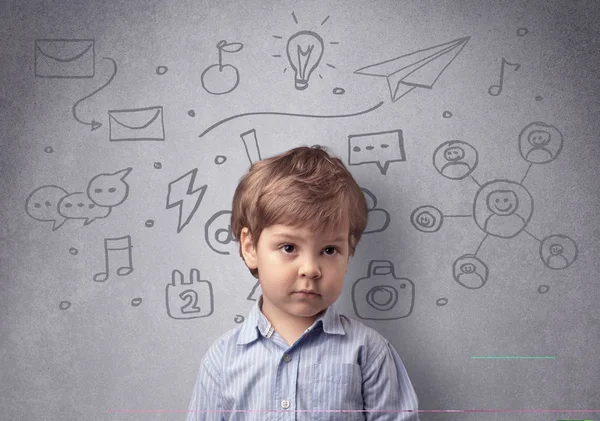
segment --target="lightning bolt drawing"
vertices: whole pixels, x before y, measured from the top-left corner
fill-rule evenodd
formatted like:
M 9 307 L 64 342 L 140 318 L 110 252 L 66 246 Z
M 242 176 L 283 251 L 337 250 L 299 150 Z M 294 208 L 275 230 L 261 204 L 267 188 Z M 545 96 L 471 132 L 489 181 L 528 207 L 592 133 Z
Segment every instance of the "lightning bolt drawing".
M 188 224 L 198 208 L 204 195 L 207 185 L 196 187 L 196 177 L 198 169 L 196 168 L 169 183 L 168 188 L 167 202 L 166 209 L 170 209 L 179 206 L 179 218 L 177 232 L 178 234 Z

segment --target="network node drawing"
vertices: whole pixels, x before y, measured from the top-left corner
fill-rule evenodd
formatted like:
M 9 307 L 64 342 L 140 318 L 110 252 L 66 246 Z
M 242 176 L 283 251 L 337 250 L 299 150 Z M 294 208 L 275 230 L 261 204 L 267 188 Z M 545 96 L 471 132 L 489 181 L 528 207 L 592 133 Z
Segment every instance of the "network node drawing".
M 488 280 L 489 272 L 486 263 L 477 256 L 485 240 L 490 236 L 505 239 L 511 239 L 524 232 L 539 242 L 539 256 L 545 266 L 555 270 L 567 269 L 577 258 L 579 248 L 574 240 L 563 234 L 552 234 L 540 239 L 527 229 L 534 213 L 534 198 L 524 184 L 526 178 L 533 164 L 546 164 L 555 160 L 563 149 L 563 135 L 555 126 L 539 121 L 535 121 L 525 126 L 518 135 L 518 145 L 520 156 L 530 164 L 520 181 L 497 179 L 481 184 L 471 175 L 478 165 L 478 154 L 476 149 L 468 143 L 457 140 L 447 141 L 438 146 L 433 153 L 433 165 L 440 175 L 452 180 L 461 180 L 468 177 L 480 187 L 474 197 L 471 214 L 449 215 L 431 205 L 418 206 L 411 214 L 410 221 L 417 230 L 427 233 L 434 233 L 440 230 L 446 218 L 459 217 L 473 217 L 477 226 L 485 234 L 474 253 L 466 253 L 455 260 L 453 264 L 453 279 L 467 289 L 480 289 Z

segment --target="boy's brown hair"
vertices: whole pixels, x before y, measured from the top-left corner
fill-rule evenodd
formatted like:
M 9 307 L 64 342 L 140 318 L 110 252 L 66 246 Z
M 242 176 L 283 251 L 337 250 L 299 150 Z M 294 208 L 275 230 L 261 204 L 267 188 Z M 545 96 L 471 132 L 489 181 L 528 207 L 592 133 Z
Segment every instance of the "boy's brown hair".
M 231 228 L 233 238 L 239 242 L 242 229 L 247 226 L 256 249 L 262 229 L 275 224 L 283 224 L 291 226 L 306 226 L 315 233 L 335 227 L 346 217 L 349 222 L 349 249 L 352 256 L 366 226 L 368 210 L 366 201 L 363 193 L 351 174 L 340 159 L 329 154 L 324 146 L 316 145 L 311 147 L 301 146 L 272 157 L 253 163 L 248 172 L 241 179 L 234 193 L 232 205 Z M 253 276 L 258 278 L 258 269 L 249 269 Z M 243 256 L 240 243 L 240 256 Z

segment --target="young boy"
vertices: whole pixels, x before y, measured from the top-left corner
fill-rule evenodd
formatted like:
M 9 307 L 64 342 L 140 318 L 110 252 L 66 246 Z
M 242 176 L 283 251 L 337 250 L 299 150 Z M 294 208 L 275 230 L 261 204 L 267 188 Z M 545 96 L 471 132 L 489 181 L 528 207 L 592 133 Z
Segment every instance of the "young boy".
M 367 203 L 360 188 L 340 159 L 329 155 L 323 147 L 300 147 L 255 163 L 241 180 L 233 196 L 231 227 L 235 239 L 240 242 L 240 254 L 253 276 L 260 280 L 262 294 L 242 325 L 222 335 L 208 350 L 202 361 L 190 403 L 187 421 L 315 420 L 320 421 L 341 420 L 418 421 L 418 400 L 400 357 L 392 345 L 375 330 L 354 319 L 337 313 L 332 306 L 341 293 L 348 264 L 367 224 Z

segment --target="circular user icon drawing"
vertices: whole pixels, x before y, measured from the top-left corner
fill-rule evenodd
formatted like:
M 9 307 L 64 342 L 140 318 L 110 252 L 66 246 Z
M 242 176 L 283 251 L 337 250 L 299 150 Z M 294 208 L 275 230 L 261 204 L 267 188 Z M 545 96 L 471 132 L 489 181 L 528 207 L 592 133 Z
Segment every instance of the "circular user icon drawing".
M 488 278 L 488 269 L 484 262 L 472 254 L 465 254 L 456 260 L 453 265 L 453 277 L 456 282 L 468 289 L 478 289 L 484 286 Z
M 563 142 L 563 135 L 556 127 L 542 122 L 532 122 L 522 129 L 519 135 L 519 148 L 521 156 L 528 162 L 536 164 L 543 164 L 548 163 L 556 159 L 562 150 Z
M 519 234 L 528 224 L 533 214 L 533 199 L 530 193 L 521 184 L 507 180 L 494 180 L 481 186 L 475 197 L 473 211 L 474 218 L 478 226 L 486 233 L 495 236 L 503 238 L 512 238 Z
M 578 251 L 577 244 L 568 236 L 561 234 L 555 234 L 547 237 L 542 240 L 539 251 L 541 259 L 546 266 L 552 269 L 558 270 L 567 268 L 577 259 Z
M 411 214 L 411 223 L 417 230 L 429 233 L 438 231 L 441 228 L 443 220 L 443 214 L 435 207 L 428 205 L 424 205 L 415 209 Z
M 443 143 L 436 148 L 433 157 L 433 163 L 438 172 L 446 178 L 457 180 L 463 179 L 471 174 L 477 166 L 478 162 L 478 154 L 475 148 L 468 143 L 458 140 L 452 140 Z

